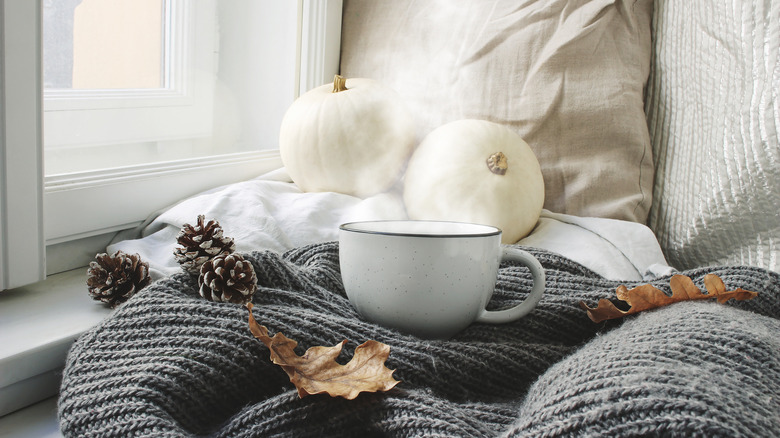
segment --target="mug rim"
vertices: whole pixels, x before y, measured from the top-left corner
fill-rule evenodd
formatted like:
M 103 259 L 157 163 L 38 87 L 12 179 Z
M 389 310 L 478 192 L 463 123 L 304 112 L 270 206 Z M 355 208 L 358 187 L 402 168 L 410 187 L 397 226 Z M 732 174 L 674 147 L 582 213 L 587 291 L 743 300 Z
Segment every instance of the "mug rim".
M 356 221 L 344 223 L 339 226 L 339 229 L 348 232 L 377 235 L 382 235 L 408 237 L 443 238 L 464 238 L 485 237 L 494 236 L 502 234 L 502 230 L 496 226 L 475 223 L 452 221 L 418 220 L 369 220 L 367 221 Z M 468 232 L 458 233 L 436 232 L 409 232 L 360 228 L 355 228 L 359 225 L 377 224 L 381 223 L 406 223 L 450 225 L 455 225 L 484 228 L 485 232 Z

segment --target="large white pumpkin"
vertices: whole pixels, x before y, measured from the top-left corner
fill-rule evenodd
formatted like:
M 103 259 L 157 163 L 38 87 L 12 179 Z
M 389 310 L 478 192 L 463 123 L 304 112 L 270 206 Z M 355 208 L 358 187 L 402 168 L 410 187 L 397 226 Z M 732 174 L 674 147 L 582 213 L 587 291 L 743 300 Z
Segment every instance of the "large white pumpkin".
M 460 120 L 443 125 L 428 134 L 414 152 L 409 162 L 404 181 L 404 201 L 409 217 L 416 220 L 440 220 L 477 223 L 495 226 L 503 230 L 502 242 L 507 244 L 516 242 L 531 232 L 539 219 L 544 202 L 544 184 L 539 162 L 526 142 L 516 133 L 503 125 L 483 120 Z
M 416 126 L 402 99 L 396 92 L 374 80 L 359 78 L 345 79 L 337 75 L 333 85 L 328 84 L 313 89 L 296 99 L 286 112 L 281 125 L 279 143 L 282 161 L 294 182 L 305 192 L 333 191 L 365 198 L 384 191 L 398 181 L 415 144 Z

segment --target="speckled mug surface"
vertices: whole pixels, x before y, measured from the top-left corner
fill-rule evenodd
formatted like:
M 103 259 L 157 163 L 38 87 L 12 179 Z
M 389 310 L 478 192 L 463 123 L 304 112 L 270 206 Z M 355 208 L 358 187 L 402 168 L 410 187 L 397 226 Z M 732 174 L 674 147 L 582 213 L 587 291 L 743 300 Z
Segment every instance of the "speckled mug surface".
M 529 313 L 541 299 L 544 289 L 544 269 L 531 254 L 516 248 L 501 245 L 501 230 L 491 226 L 453 222 L 403 220 L 356 222 L 341 225 L 339 232 L 340 269 L 347 296 L 360 315 L 367 320 L 428 339 L 448 339 L 474 322 L 495 323 L 511 322 Z M 489 312 L 486 307 L 493 293 L 501 260 L 517 261 L 530 269 L 534 282 L 532 290 L 527 299 L 515 307 Z

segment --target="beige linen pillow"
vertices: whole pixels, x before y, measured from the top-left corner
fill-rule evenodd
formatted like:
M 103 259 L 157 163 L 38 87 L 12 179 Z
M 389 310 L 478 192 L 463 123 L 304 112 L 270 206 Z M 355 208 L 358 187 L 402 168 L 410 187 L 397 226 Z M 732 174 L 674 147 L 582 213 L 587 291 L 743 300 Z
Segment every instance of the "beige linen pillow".
M 617 218 L 644 223 L 651 201 L 653 165 L 643 105 L 643 88 L 649 72 L 651 0 L 585 0 L 497 1 L 471 0 L 424 1 L 404 0 L 345 0 L 343 11 L 341 73 L 348 77 L 372 77 L 397 90 L 405 99 L 419 123 L 418 138 L 447 122 L 467 118 L 484 119 L 504 124 L 519 133 L 529 143 L 540 161 L 546 186 L 546 209 L 575 215 Z

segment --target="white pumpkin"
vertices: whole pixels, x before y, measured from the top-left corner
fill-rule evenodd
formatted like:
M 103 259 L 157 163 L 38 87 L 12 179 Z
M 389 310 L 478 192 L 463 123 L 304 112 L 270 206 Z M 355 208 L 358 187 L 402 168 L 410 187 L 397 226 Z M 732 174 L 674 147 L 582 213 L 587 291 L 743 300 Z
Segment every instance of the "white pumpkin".
M 296 99 L 286 112 L 280 128 L 279 144 L 282 161 L 292 179 L 302 191 L 311 192 L 332 191 L 365 198 L 384 191 L 400 179 L 404 167 L 415 145 L 416 126 L 413 119 L 401 98 L 396 92 L 374 80 L 357 78 L 347 80 L 337 75 L 333 85 L 328 84 L 313 89 Z
M 539 219 L 544 202 L 544 184 L 539 163 L 528 144 L 516 133 L 503 125 L 483 120 L 460 120 L 443 125 L 428 134 L 414 152 L 409 162 L 404 181 L 404 203 L 410 218 L 417 220 L 439 220 L 476 223 L 496 226 L 502 230 L 502 243 L 513 244 L 530 233 Z

